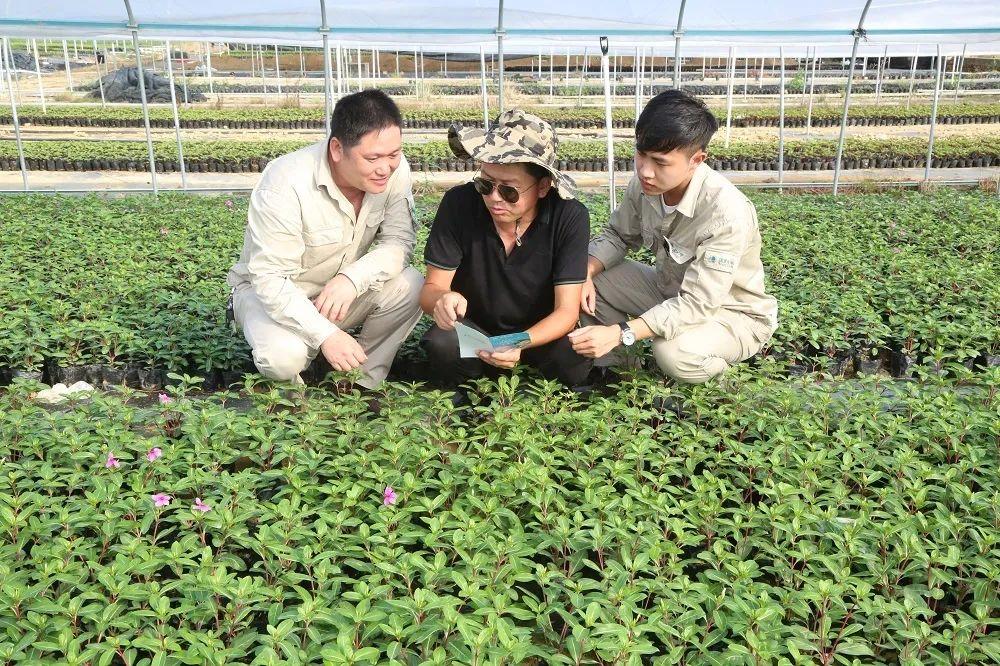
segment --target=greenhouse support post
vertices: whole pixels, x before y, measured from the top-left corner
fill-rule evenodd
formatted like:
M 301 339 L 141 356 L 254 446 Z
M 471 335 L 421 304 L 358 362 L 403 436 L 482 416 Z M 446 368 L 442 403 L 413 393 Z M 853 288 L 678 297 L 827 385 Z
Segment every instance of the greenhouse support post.
M 549 89 L 549 94 L 550 98 L 554 98 L 554 84 L 555 80 L 554 75 L 554 50 L 550 47 L 549 54 L 549 80 L 550 84 Z
M 182 187 L 183 191 L 188 189 L 184 158 L 177 102 L 172 64 L 172 58 L 169 57 L 171 52 L 171 45 L 169 41 L 165 41 L 168 56 L 167 61 L 167 69 L 173 119 L 178 155 Z
M 941 47 L 939 43 L 936 48 L 937 50 L 937 62 L 936 83 L 934 93 L 930 123 L 929 137 L 925 168 L 924 180 L 928 182 L 931 173 L 936 122 L 937 118 L 941 87 L 944 70 L 943 60 L 940 55 Z
M 567 49 L 565 63 L 565 84 L 567 85 L 569 84 L 570 70 L 570 64 L 571 54 L 570 49 Z
M 584 89 L 585 75 L 586 71 L 589 64 L 588 60 L 589 60 L 588 48 L 585 46 L 582 58 L 582 65 L 580 71 L 580 77 L 578 93 L 578 100 L 582 99 L 583 87 Z
M 154 196 L 158 195 L 158 185 L 157 181 L 155 157 L 150 125 L 149 110 L 144 79 L 144 71 L 139 47 L 138 28 L 129 0 L 124 0 L 128 18 L 128 27 L 131 32 L 135 54 L 141 104 L 147 147 L 151 179 L 151 183 Z
M 26 193 L 29 189 L 28 176 L 22 142 L 16 98 L 13 92 L 12 84 L 10 74 L 10 67 L 7 66 L 6 59 L 6 47 L 8 38 L 3 38 L 2 46 L 4 47 L 0 53 L 0 60 L 2 60 L 2 68 L 7 88 L 11 93 L 9 96 L 15 135 L 16 146 L 23 184 L 23 188 Z
M 503 113 L 505 109 L 504 102 L 504 38 L 505 32 L 503 26 L 504 8 L 504 4 L 503 0 L 499 0 L 498 5 L 498 19 L 495 33 L 497 38 L 498 54 L 498 91 L 499 113 Z
M 35 62 L 35 67 L 37 83 L 41 106 L 43 114 L 47 113 L 46 103 L 44 93 L 44 89 L 41 76 L 39 59 L 37 47 L 37 40 L 32 38 L 32 46 Z
M 300 79 L 305 77 L 305 66 L 303 49 L 300 45 L 298 48 L 299 61 L 300 65 L 299 76 Z
M 744 76 L 743 97 L 746 98 L 748 93 L 749 69 L 749 58 L 744 58 Z
M 727 94 L 726 117 L 726 126 L 724 143 L 724 147 L 728 149 L 730 142 L 731 132 L 733 83 L 734 47 L 730 46 L 728 52 L 728 57 L 726 73 L 727 73 Z
M 954 97 L 954 101 L 958 103 L 961 83 L 963 75 L 965 57 L 966 59 L 967 44 L 963 44 L 962 52 L 959 61 Z
M 876 91 L 876 105 L 880 104 L 881 99 L 883 79 L 885 66 L 886 61 L 888 57 L 888 44 L 884 48 L 884 52 L 883 57 L 879 59 L 877 74 Z
M 779 193 L 781 193 L 784 176 L 784 132 L 785 110 L 785 63 L 783 50 L 783 46 L 779 46 L 779 59 L 780 65 L 779 88 L 779 142 L 778 165 L 778 175 Z
M 637 122 L 641 109 L 642 85 L 640 63 L 640 47 L 635 47 L 634 64 L 633 68 L 634 72 L 634 115 Z
M 208 79 L 209 90 L 210 94 L 214 94 L 214 86 L 211 59 L 211 44 L 206 42 L 206 71 Z
M 911 64 L 909 87 L 906 105 L 906 111 L 910 109 L 915 83 L 915 75 L 920 46 L 918 44 L 915 49 L 914 55 Z
M 608 37 L 600 37 L 601 69 L 603 82 L 606 132 L 607 159 L 608 165 L 609 208 L 612 213 L 617 206 L 615 186 L 615 160 L 612 127 L 612 118 L 610 72 L 610 66 L 608 54 Z
M 329 35 L 329 27 L 325 0 L 320 0 L 321 18 L 321 25 L 319 29 L 322 40 L 324 72 L 324 115 L 325 135 L 329 136 L 331 128 L 330 123 L 332 108 L 332 78 L 330 58 Z M 340 93 L 340 81 L 338 76 L 338 97 Z M 338 74 L 339 72 L 339 50 L 338 52 Z
M 103 82 L 103 76 L 101 72 L 100 63 L 96 62 L 97 43 L 95 39 L 93 45 L 95 53 L 95 65 L 97 69 L 97 75 L 99 91 L 100 91 L 102 109 L 106 107 L 106 101 L 105 92 Z
M 817 63 L 818 63 L 817 48 L 813 46 L 813 51 L 812 64 L 809 88 L 807 117 L 805 131 L 807 139 L 811 131 L 811 118 L 813 109 L 814 91 Z
M 13 88 L 10 89 L 11 94 L 16 94 L 19 101 L 21 98 L 20 83 L 19 76 L 14 59 L 10 38 L 7 38 L 6 45 L 7 62 L 8 64 L 7 68 L 9 72 L 12 72 L 13 78 Z
M 344 92 L 344 77 L 342 69 L 342 49 L 340 44 L 338 43 L 335 50 L 336 56 L 336 92 L 338 101 Z M 328 49 L 324 65 L 328 69 L 333 70 L 332 62 L 333 56 Z
M 62 42 L 67 81 L 70 92 L 74 92 L 74 88 L 67 43 L 65 39 Z
M 873 0 L 866 0 L 857 28 L 853 33 L 854 37 L 845 92 L 844 106 L 842 114 L 835 162 L 833 186 L 833 196 L 838 195 L 839 181 L 846 131 L 852 86 L 859 41 L 865 34 L 864 25 L 865 19 Z
M 275 68 L 277 93 L 280 97 L 282 94 L 281 79 L 279 57 L 279 52 L 278 45 L 274 45 Z
M 674 77 L 673 84 L 675 89 L 680 89 L 681 85 L 681 59 L 680 55 L 681 49 L 681 40 L 684 33 L 683 28 L 683 18 L 686 5 L 686 0 L 681 0 L 678 15 L 677 23 L 674 32 Z M 703 77 L 704 75 L 704 57 L 703 59 Z
M 182 87 L 185 105 L 190 104 L 189 99 L 185 59 L 186 61 L 186 52 L 181 52 L 185 55 L 180 58 L 182 81 Z M 168 48 L 167 58 L 169 61 L 171 54 Z
M 482 108 L 483 109 L 484 129 L 489 129 L 489 119 L 488 102 L 486 78 L 485 57 L 485 51 L 484 46 L 480 43 L 480 81 Z

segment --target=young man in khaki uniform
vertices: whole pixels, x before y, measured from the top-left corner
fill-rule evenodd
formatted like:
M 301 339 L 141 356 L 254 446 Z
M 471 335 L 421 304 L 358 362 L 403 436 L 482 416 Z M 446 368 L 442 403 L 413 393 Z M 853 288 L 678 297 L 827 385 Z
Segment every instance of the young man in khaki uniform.
M 758 352 L 777 327 L 777 300 L 765 293 L 764 272 L 760 257 L 761 240 L 754 206 L 735 186 L 704 163 L 708 144 L 719 124 L 704 103 L 685 92 L 672 90 L 653 97 L 640 115 L 636 128 L 635 174 L 606 228 L 590 243 L 587 282 L 583 288 L 582 307 L 587 326 L 570 333 L 575 351 L 606 366 L 617 359 L 614 350 L 633 345 L 638 339 L 653 338 L 652 351 L 660 371 L 682 383 L 703 383 Z M 627 251 L 645 248 L 656 254 L 655 267 L 625 258 Z
M 409 264 L 415 243 L 410 170 L 402 155 L 401 116 L 395 103 L 381 91 L 367 90 L 341 98 L 333 111 L 330 138 L 271 161 L 252 194 L 242 254 L 229 273 L 228 283 L 233 289 L 233 315 L 253 350 L 254 363 L 262 374 L 273 379 L 301 382 L 300 374 L 320 352 L 334 370 L 347 371 L 360 367 L 364 374 L 359 384 L 373 389 L 385 378 L 397 350 L 420 316 L 418 298 L 423 279 Z M 362 330 L 356 339 L 346 332 L 360 324 Z

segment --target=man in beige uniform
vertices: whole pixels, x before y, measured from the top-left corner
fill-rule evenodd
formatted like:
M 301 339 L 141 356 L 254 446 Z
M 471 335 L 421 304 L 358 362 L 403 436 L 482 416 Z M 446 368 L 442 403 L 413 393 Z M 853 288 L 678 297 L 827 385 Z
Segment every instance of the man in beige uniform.
M 385 378 L 397 349 L 420 317 L 418 299 L 423 279 L 409 264 L 415 243 L 410 170 L 402 155 L 401 116 L 394 102 L 381 91 L 367 90 L 340 99 L 332 113 L 330 138 L 270 162 L 251 196 L 242 254 L 229 273 L 228 283 L 233 289 L 233 313 L 253 351 L 254 364 L 265 377 L 301 382 L 300 374 L 320 352 L 335 370 L 346 371 L 361 367 L 364 375 L 359 384 L 372 389 Z M 361 325 L 357 340 L 345 331 Z
M 777 302 L 765 292 L 763 265 L 760 258 L 761 240 L 754 206 L 735 186 L 704 163 L 706 147 L 719 125 L 703 102 L 682 91 L 667 91 L 650 100 L 636 126 L 636 172 L 606 228 L 591 242 L 588 273 L 591 279 L 584 289 L 582 305 L 588 325 L 570 334 L 578 353 L 600 359 L 597 364 L 606 365 L 618 359 L 612 350 L 652 336 L 652 352 L 660 371 L 680 382 L 702 383 L 724 372 L 731 365 L 758 353 L 777 327 Z M 644 247 L 656 255 L 655 267 L 625 258 L 626 252 Z

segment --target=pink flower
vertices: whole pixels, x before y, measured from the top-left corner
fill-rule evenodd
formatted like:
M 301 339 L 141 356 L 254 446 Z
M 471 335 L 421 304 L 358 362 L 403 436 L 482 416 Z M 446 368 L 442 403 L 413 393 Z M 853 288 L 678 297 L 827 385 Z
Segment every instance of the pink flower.
M 165 236 L 169 234 L 169 229 L 165 227 L 160 227 L 159 232 L 161 235 Z
M 172 498 L 170 495 L 162 493 L 152 494 L 151 499 L 156 507 L 164 507 L 170 504 Z
M 192 507 L 193 510 L 205 513 L 211 510 L 211 507 L 202 501 L 200 497 L 195 499 L 195 501 Z
M 120 467 L 120 463 L 118 459 L 114 457 L 113 453 L 109 452 L 106 460 L 105 467 L 111 469 L 117 469 Z
M 159 393 L 158 396 L 159 404 L 164 405 L 168 405 L 174 402 L 173 398 L 168 395 L 164 393 Z
M 152 462 L 162 456 L 162 450 L 158 447 L 152 447 L 146 455 L 148 461 Z
M 233 201 L 231 199 L 227 199 L 225 202 L 226 207 L 230 209 L 232 209 L 234 205 Z
M 386 486 L 383 493 L 383 505 L 386 506 L 394 505 L 397 500 L 397 494 L 391 486 Z

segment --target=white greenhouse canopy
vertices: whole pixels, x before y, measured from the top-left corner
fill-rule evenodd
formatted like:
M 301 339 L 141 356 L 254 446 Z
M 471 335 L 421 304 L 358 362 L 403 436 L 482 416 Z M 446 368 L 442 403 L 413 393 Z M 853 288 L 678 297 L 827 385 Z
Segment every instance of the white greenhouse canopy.
M 681 56 L 719 55 L 732 46 L 743 56 L 774 56 L 779 45 L 792 57 L 809 46 L 832 55 L 849 53 L 867 1 L 863 0 L 774 0 L 766 3 L 741 0 L 578 0 L 566 1 L 508 0 L 503 3 L 504 46 L 507 52 L 597 49 L 599 36 L 608 36 L 612 48 L 646 47 L 661 55 L 672 54 L 682 6 Z M 479 52 L 480 47 L 496 49 L 499 1 L 465 0 L 381 0 L 361 2 L 331 1 L 325 3 L 329 39 L 335 42 L 369 47 Z M 130 0 L 131 7 L 140 39 L 236 41 L 320 46 L 324 32 L 320 0 Z M 932 45 L 940 44 L 944 53 L 997 54 L 1000 50 L 1000 2 L 995 0 L 873 0 L 864 20 L 859 55 L 913 55 L 917 45 L 925 45 L 920 53 L 930 56 Z M 125 0 L 90 0 L 81 4 L 64 0 L 7 0 L 0 5 L 0 35 L 17 37 L 111 39 L 132 36 Z

